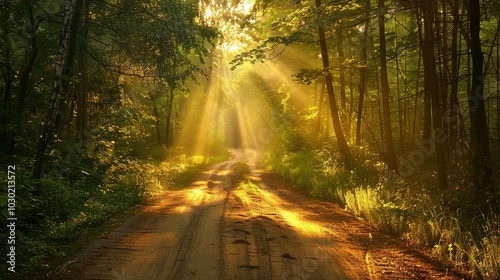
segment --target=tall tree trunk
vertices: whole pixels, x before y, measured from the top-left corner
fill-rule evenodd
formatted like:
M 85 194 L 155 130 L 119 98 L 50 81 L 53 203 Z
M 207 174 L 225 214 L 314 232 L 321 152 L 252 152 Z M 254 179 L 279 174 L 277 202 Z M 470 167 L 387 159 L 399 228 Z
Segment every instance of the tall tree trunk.
M 447 137 L 443 130 L 442 123 L 442 115 L 440 93 L 437 80 L 438 74 L 436 70 L 436 64 L 434 49 L 434 34 L 433 30 L 434 14 L 434 0 L 425 0 L 424 6 L 422 10 L 423 14 L 424 30 L 424 40 L 421 46 L 423 47 L 422 52 L 424 65 L 425 81 L 425 90 L 431 99 L 432 123 L 433 123 L 434 137 L 433 141 L 429 138 L 423 140 L 431 146 L 434 145 L 436 153 L 438 172 L 439 185 L 441 189 L 447 189 L 447 156 L 445 152 L 446 147 Z M 429 146 L 429 151 L 433 151 L 432 150 Z
M 383 107 L 383 127 L 385 131 L 386 159 L 389 169 L 396 171 L 398 170 L 397 162 L 392 133 L 391 119 L 390 104 L 390 89 L 388 80 L 387 67 L 386 42 L 385 37 L 385 0 L 379 0 L 378 3 L 379 12 L 378 19 L 379 28 L 380 48 L 381 83 Z
M 319 40 L 321 52 L 323 67 L 324 72 L 327 91 L 329 97 L 329 101 L 333 126 L 340 152 L 343 156 L 349 159 L 353 156 L 352 155 L 343 133 L 341 123 L 339 117 L 339 111 L 337 105 L 336 99 L 333 86 L 333 78 L 330 69 L 328 51 L 326 41 L 325 29 L 321 26 L 319 26 L 318 29 Z M 321 0 L 315 0 L 316 7 L 319 9 L 321 6 Z M 320 16 L 320 12 L 318 10 L 318 17 Z
M 423 99 L 424 103 L 424 118 L 422 138 L 424 140 L 431 138 L 432 130 L 432 119 L 431 104 L 431 100 L 430 91 L 426 90 L 424 85 L 424 95 Z M 422 19 L 420 14 L 417 14 L 417 18 L 419 38 L 421 53 L 426 48 L 425 43 L 424 33 L 422 23 Z M 425 71 L 425 62 L 424 64 L 424 73 Z M 424 56 L 422 53 L 422 57 Z M 425 76 L 424 79 L 425 81 Z
M 69 110 L 72 106 L 68 106 L 68 100 L 71 101 L 72 97 L 70 87 L 73 83 L 71 81 L 73 77 L 73 72 L 75 65 L 75 57 L 77 53 L 78 30 L 80 26 L 81 22 L 82 11 L 83 5 L 84 0 L 77 0 L 75 6 L 74 10 L 74 14 L 71 23 L 71 34 L 74 34 L 70 38 L 67 55 L 66 63 L 63 74 L 65 78 L 62 80 L 61 93 L 62 91 L 59 107 L 59 111 L 56 122 L 55 126 L 58 134 L 62 135 L 63 126 L 69 122 L 69 118 L 70 110 Z M 88 32 L 84 32 L 83 36 L 81 36 L 81 40 L 87 40 L 86 36 Z M 86 8 L 88 6 L 88 0 L 87 2 Z M 85 9 L 85 13 L 87 13 L 87 9 Z M 86 25 L 86 22 L 82 23 Z
M 174 87 L 169 85 L 169 93 L 167 114 L 166 121 L 165 141 L 166 148 L 167 147 L 171 147 L 173 141 L 171 135 L 170 131 L 172 130 L 171 119 L 174 101 Z
M 88 123 L 89 121 L 88 112 L 88 58 L 86 53 L 87 45 L 87 40 L 83 40 L 80 50 L 79 55 L 79 78 L 78 76 L 79 81 L 77 93 L 77 130 L 80 134 L 81 139 L 82 143 L 82 148 L 85 148 L 86 144 L 86 132 L 88 129 Z M 87 31 L 83 31 L 84 35 Z M 86 26 L 83 27 L 86 29 Z
M 346 133 L 346 138 L 349 139 L 348 127 L 347 104 L 346 90 L 345 67 L 345 56 L 343 46 L 343 33 L 341 29 L 338 32 L 338 39 L 337 50 L 339 61 L 339 84 L 341 111 L 341 119 L 343 131 Z
M 156 134 L 156 138 L 158 145 L 161 145 L 162 143 L 161 135 L 160 118 L 158 110 L 156 104 L 154 103 L 153 106 L 153 111 L 154 119 Z M 154 102 L 154 99 L 153 101 Z
M 419 50 L 418 55 L 417 71 L 416 76 L 415 95 L 413 115 L 413 125 L 411 134 L 409 138 L 411 139 L 415 139 L 417 134 L 416 132 L 417 130 L 417 114 L 419 106 L 419 99 L 420 91 L 421 77 L 422 57 L 422 52 L 420 51 Z
M 38 28 L 38 23 L 34 17 L 33 11 L 31 7 L 29 7 L 30 25 L 30 34 L 29 32 L 30 39 L 31 49 L 28 54 L 28 63 L 26 67 L 21 70 L 19 82 L 20 86 L 19 91 L 19 95 L 17 111 L 17 118 L 13 134 L 10 144 L 9 152 L 10 156 L 15 154 L 16 136 L 19 129 L 19 123 L 20 119 L 23 114 L 25 106 L 25 102 L 27 95 L 31 72 L 32 71 L 39 52 L 37 42 L 36 31 Z
M 61 93 L 61 84 L 64 65 L 70 37 L 70 27 L 72 11 L 72 0 L 65 0 L 61 36 L 59 44 L 58 51 L 55 61 L 55 67 L 52 90 L 47 117 L 46 118 L 42 125 L 42 132 L 39 138 L 35 156 L 33 171 L 33 178 L 37 180 L 41 178 L 46 149 L 53 139 L 54 126 L 58 110 L 59 101 Z
M 361 129 L 362 117 L 364 98 L 366 94 L 367 90 L 367 55 L 368 33 L 370 13 L 370 0 L 366 0 L 364 29 L 361 44 L 361 63 L 360 72 L 359 95 L 358 108 L 357 112 L 356 135 L 356 145 L 360 146 L 361 142 Z
M 91 110 L 93 108 L 89 106 L 89 89 L 88 64 L 89 56 L 87 55 L 88 43 L 89 42 L 87 38 L 89 26 L 88 22 L 90 21 L 89 1 L 85 1 L 85 5 L 82 10 L 83 14 L 82 33 L 85 38 L 81 43 L 79 58 L 81 65 L 81 80 L 80 84 L 81 86 L 81 90 L 79 96 L 81 102 L 77 103 L 82 105 L 78 110 L 77 118 L 80 124 L 80 131 L 83 148 L 86 146 L 88 131 L 88 126 L 92 126 L 92 116 L 94 115 Z M 79 117 L 81 114 L 81 118 Z
M 439 41 L 440 39 L 441 44 L 439 44 L 441 48 L 441 55 L 440 64 L 442 65 L 441 72 L 441 79 L 440 83 L 441 87 L 441 112 L 448 112 L 448 98 L 450 74 L 449 66 L 448 51 L 448 29 L 446 7 L 446 0 L 441 0 L 442 16 L 442 23 L 440 24 L 442 32 L 437 32 L 436 36 L 440 36 Z M 448 126 L 448 122 L 442 122 L 443 128 L 445 135 L 449 136 Z M 446 154 L 449 155 L 449 145 L 446 146 Z M 443 115 L 444 120 L 446 116 Z
M 449 126 L 449 147 L 450 155 L 454 155 L 456 151 L 458 134 L 460 124 L 459 123 L 459 102 L 458 97 L 459 75 L 459 69 L 458 42 L 458 35 L 459 37 L 458 29 L 460 24 L 459 11 L 460 4 L 456 1 L 450 1 L 452 8 L 453 19 L 451 49 L 451 76 L 450 80 L 451 84 L 450 101 Z
M 480 0 L 469 0 L 469 16 L 471 43 L 472 71 L 472 88 L 468 95 L 468 101 L 470 113 L 471 129 L 471 133 L 470 137 L 472 154 L 473 170 L 475 201 L 481 203 L 485 201 L 494 202 L 495 198 L 495 191 L 492 178 L 492 166 L 489 142 L 489 131 L 486 116 L 485 104 L 483 95 L 484 87 L 483 65 L 484 57 L 481 49 L 480 30 L 480 21 L 481 17 L 480 10 Z
M 20 80 L 19 101 L 18 105 L 17 112 L 19 116 L 23 114 L 29 81 L 30 75 L 37 57 L 38 53 L 38 49 L 36 37 L 36 30 L 38 29 L 38 25 L 34 18 L 33 12 L 31 7 L 29 8 L 30 22 L 30 34 L 31 50 L 29 54 L 29 58 L 28 65 L 21 72 Z
M 325 82 L 323 81 L 322 83 L 319 100 L 318 107 L 318 113 L 316 125 L 316 134 L 319 135 L 322 131 L 323 106 L 324 102 L 325 88 Z
M 403 99 L 401 96 L 401 91 L 400 80 L 402 75 L 400 67 L 400 62 L 398 54 L 395 56 L 396 76 L 396 85 L 398 109 L 399 132 L 399 144 L 401 151 L 405 145 L 405 112 L 405 108 L 403 105 Z M 399 48 L 398 42 L 398 38 L 396 26 L 394 27 L 396 31 L 395 34 L 396 53 L 399 53 L 398 46 Z

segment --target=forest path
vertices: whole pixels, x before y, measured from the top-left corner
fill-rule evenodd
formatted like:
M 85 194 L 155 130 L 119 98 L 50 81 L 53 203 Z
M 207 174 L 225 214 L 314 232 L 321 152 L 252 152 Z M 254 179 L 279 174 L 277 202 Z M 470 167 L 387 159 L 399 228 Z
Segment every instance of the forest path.
M 167 279 L 383 279 L 456 279 L 439 271 L 437 265 L 424 255 L 406 247 L 397 240 L 376 231 L 357 219 L 347 214 L 337 206 L 308 197 L 295 191 L 276 175 L 259 168 L 260 154 L 250 150 L 243 151 L 232 150 L 231 160 L 217 164 L 199 175 L 196 181 L 186 189 L 178 191 L 169 191 L 125 220 L 113 230 L 93 242 L 58 272 L 49 275 L 51 279 L 131 279 L 142 280 Z M 242 175 L 230 168 L 236 163 L 244 160 L 250 167 L 250 179 L 254 184 L 244 188 L 238 188 L 237 184 Z

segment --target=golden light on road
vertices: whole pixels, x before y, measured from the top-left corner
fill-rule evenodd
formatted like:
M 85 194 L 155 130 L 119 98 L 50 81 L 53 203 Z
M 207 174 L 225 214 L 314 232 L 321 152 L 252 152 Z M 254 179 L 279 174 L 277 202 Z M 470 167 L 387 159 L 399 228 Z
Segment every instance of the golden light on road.
M 304 217 L 304 210 L 294 209 L 288 202 L 284 200 L 274 193 L 263 188 L 259 188 L 259 196 L 266 202 L 263 204 L 272 205 L 276 209 L 279 214 L 284 220 L 284 222 L 292 227 L 294 231 L 302 235 L 310 237 L 321 237 L 325 236 L 326 230 L 320 225 Z

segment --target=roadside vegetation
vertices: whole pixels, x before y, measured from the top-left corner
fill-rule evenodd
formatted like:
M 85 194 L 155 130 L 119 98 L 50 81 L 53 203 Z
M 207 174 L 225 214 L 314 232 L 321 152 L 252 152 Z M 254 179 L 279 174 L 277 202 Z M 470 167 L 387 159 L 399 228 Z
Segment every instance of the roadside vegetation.
M 52 266 L 58 264 L 96 234 L 106 229 L 112 221 L 146 202 L 150 198 L 160 194 L 169 189 L 179 189 L 189 184 L 204 166 L 212 162 L 223 160 L 228 157 L 226 153 L 207 157 L 199 155 L 188 156 L 180 150 L 167 149 L 163 147 L 141 148 L 130 150 L 125 153 L 118 148 L 120 144 L 103 141 L 97 144 L 99 150 L 92 158 L 80 157 L 70 149 L 54 150 L 58 155 L 53 160 L 54 164 L 44 175 L 40 181 L 42 191 L 36 194 L 33 188 L 37 183 L 28 177 L 19 176 L 17 182 L 17 208 L 18 218 L 16 255 L 18 260 L 16 267 L 17 276 L 28 275 L 32 273 L 48 273 L 56 268 Z M 19 175 L 29 171 L 25 169 L 26 158 L 18 157 L 12 163 L 18 167 Z
M 439 259 L 450 268 L 455 267 L 469 272 L 471 276 L 482 279 L 498 279 L 500 275 L 499 259 L 500 255 L 500 217 L 494 209 L 486 212 L 479 208 L 470 195 L 465 191 L 466 187 L 460 184 L 453 186 L 454 191 L 440 191 L 432 180 L 426 179 L 434 177 L 432 169 L 420 171 L 413 176 L 404 178 L 389 170 L 383 162 L 378 161 L 377 156 L 362 148 L 354 150 L 356 160 L 349 163 L 339 160 L 340 156 L 334 147 L 326 145 L 324 141 L 314 140 L 313 135 L 291 129 L 281 132 L 275 140 L 270 150 L 266 155 L 266 165 L 291 182 L 295 187 L 308 192 L 315 197 L 341 205 L 348 211 L 365 220 L 377 230 L 399 235 L 410 244 L 426 251 Z M 456 182 L 467 182 L 466 174 L 456 169 Z M 289 146 L 283 143 L 297 143 Z

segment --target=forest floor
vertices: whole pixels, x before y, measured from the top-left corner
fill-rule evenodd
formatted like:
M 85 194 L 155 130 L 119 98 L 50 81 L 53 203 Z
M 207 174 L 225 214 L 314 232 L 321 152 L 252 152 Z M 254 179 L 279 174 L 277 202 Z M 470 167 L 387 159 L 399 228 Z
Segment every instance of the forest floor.
M 217 164 L 202 173 L 187 189 L 168 192 L 151 200 L 147 205 L 126 219 L 112 230 L 96 239 L 68 262 L 48 275 L 53 279 L 265 279 L 463 279 L 458 272 L 445 272 L 444 266 L 423 253 L 409 247 L 395 237 L 379 232 L 335 205 L 314 199 L 290 187 L 288 183 L 276 175 L 260 168 L 260 157 L 257 152 L 232 150 L 231 160 Z M 242 178 L 230 167 L 241 161 L 247 162 L 251 173 L 246 176 L 253 184 L 238 185 Z

